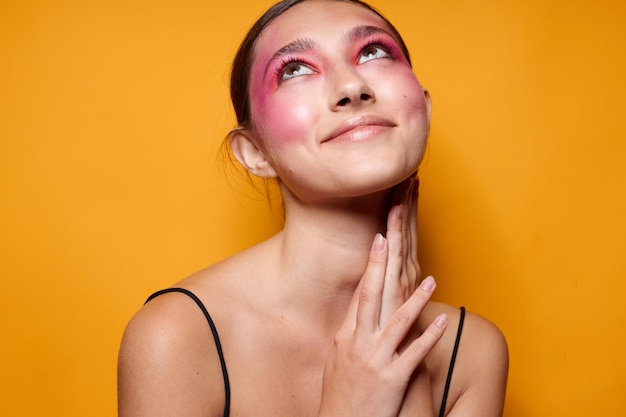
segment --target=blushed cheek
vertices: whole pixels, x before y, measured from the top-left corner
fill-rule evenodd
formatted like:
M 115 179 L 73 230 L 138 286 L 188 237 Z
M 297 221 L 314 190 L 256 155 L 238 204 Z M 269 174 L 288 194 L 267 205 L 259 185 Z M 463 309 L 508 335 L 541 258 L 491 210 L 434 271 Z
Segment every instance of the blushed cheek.
M 403 80 L 397 85 L 404 85 L 402 98 L 403 97 L 405 105 L 407 105 L 410 110 L 421 113 L 426 111 L 426 102 L 424 93 L 418 80 L 412 72 L 407 72 L 403 74 Z
M 278 93 L 270 94 L 270 92 L 261 89 L 256 93 L 251 91 L 252 95 L 251 102 L 252 117 L 255 128 L 261 139 L 271 148 L 279 147 L 296 142 L 307 136 L 307 134 L 314 120 L 312 108 L 308 100 L 298 100 L 295 96 L 283 97 Z
M 250 89 L 249 94 L 250 100 L 251 114 L 254 121 L 255 115 L 259 114 L 259 112 L 267 107 L 267 102 L 269 95 L 270 91 L 269 87 L 262 84 L 254 81 L 263 76 L 256 71 L 251 74 L 252 80 L 250 84 Z

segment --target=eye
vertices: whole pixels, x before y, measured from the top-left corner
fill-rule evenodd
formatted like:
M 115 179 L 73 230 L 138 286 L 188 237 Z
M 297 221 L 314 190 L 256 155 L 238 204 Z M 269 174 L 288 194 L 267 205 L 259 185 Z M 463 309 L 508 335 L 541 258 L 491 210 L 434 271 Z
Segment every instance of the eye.
M 383 47 L 379 45 L 374 44 L 370 44 L 363 49 L 359 55 L 357 63 L 361 64 L 374 59 L 384 58 L 388 58 L 392 55 Z
M 288 79 L 304 75 L 308 75 L 314 72 L 310 67 L 300 62 L 295 61 L 285 63 L 280 69 L 279 72 L 279 81 L 284 81 Z

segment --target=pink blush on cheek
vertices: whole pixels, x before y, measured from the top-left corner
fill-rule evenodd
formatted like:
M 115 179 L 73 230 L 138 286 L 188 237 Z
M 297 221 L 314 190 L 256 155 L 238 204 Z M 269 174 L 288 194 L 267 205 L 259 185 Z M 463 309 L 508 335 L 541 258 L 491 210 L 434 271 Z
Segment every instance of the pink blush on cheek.
M 276 85 L 272 79 L 266 79 L 273 76 L 271 67 L 266 75 L 262 69 L 262 65 L 258 65 L 253 68 L 250 89 L 250 98 L 251 114 L 255 129 L 263 141 L 270 141 L 266 144 L 272 148 L 287 144 L 305 136 L 309 131 L 315 119 L 314 110 L 317 103 L 303 92 L 299 94 L 294 91 L 280 91 L 280 87 Z M 264 62 L 260 58 L 257 62 Z
M 268 29 L 265 33 L 263 33 L 257 44 L 252 64 L 250 69 L 249 78 L 250 82 L 249 91 L 251 110 L 254 111 L 265 107 L 267 101 L 269 96 L 277 87 L 274 78 L 274 65 L 270 62 L 273 55 L 272 45 L 276 43 L 272 31 Z
M 315 118 L 310 103 L 300 104 L 292 98 L 280 100 L 276 96 L 268 98 L 262 103 L 255 100 L 252 106 L 257 133 L 261 136 L 261 140 L 266 141 L 268 146 L 272 148 L 279 148 L 299 141 L 310 135 Z
M 410 68 L 397 76 L 398 83 L 404 86 L 403 89 L 402 95 L 406 103 L 407 104 L 416 111 L 423 111 L 426 107 L 426 103 L 422 96 L 423 94 L 421 85 Z M 407 93 L 412 92 L 414 93 Z
M 265 80 L 266 76 L 270 77 L 269 69 L 266 75 L 259 64 L 253 66 L 250 76 L 250 83 L 249 90 L 251 109 L 253 112 L 257 108 L 263 108 L 266 102 L 272 88 L 270 83 Z M 256 62 L 265 62 L 262 58 Z

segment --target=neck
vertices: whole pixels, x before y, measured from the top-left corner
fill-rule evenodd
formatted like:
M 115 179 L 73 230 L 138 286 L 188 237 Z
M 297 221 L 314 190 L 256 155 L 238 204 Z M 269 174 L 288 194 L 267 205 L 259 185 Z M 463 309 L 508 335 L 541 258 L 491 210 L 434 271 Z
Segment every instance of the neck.
M 284 290 L 281 298 L 300 311 L 304 311 L 325 322 L 319 325 L 334 326 L 344 318 L 347 307 L 367 265 L 370 249 L 376 233 L 386 233 L 386 224 L 389 207 L 389 190 L 374 195 L 346 200 L 329 204 L 304 204 L 291 198 L 285 199 L 286 219 L 284 230 L 277 236 L 279 248 L 279 276 L 282 281 L 279 287 Z

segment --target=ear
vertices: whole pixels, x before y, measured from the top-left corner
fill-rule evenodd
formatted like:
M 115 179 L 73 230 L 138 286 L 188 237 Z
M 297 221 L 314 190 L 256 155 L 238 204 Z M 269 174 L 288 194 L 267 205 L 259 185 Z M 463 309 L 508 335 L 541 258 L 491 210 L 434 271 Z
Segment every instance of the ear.
M 427 109 L 428 120 L 430 121 L 432 112 L 432 100 L 429 92 L 426 88 L 422 87 Z
M 239 162 L 251 173 L 259 177 L 268 178 L 276 178 L 277 174 L 273 167 L 267 159 L 264 152 L 254 142 L 252 133 L 245 129 L 236 129 L 231 133 L 230 138 L 231 149 Z

